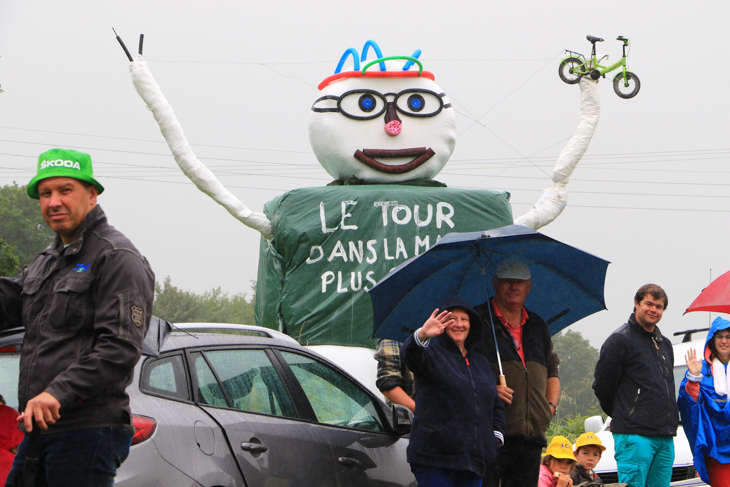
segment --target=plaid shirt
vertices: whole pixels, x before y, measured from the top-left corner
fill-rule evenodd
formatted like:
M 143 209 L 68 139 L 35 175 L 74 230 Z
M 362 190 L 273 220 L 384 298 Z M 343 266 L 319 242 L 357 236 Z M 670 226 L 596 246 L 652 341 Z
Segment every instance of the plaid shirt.
M 396 387 L 401 387 L 411 398 L 415 398 L 415 385 L 413 373 L 405 367 L 401 360 L 401 343 L 393 340 L 385 339 L 381 339 L 378 343 L 375 358 L 378 362 L 376 385 L 380 391 L 388 391 Z M 386 403 L 391 404 L 386 397 Z

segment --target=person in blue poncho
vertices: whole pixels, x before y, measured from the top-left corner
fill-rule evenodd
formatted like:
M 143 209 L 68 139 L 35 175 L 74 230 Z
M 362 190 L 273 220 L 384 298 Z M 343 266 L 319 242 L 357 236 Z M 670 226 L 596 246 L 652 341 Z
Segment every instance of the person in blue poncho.
M 730 391 L 730 379 L 728 375 L 727 365 L 730 360 L 730 321 L 717 317 L 712 324 L 705 344 L 703 356 L 704 360 L 698 359 L 696 350 L 690 348 L 685 357 L 688 368 L 687 374 L 680 387 L 678 403 L 685 432 L 693 451 L 695 467 L 703 480 L 715 487 L 730 487 L 730 409 L 728 402 L 728 395 Z
M 496 459 L 499 447 L 504 441 L 505 417 L 504 407 L 497 393 L 495 379 L 488 359 L 472 349 L 480 341 L 484 330 L 483 322 L 469 304 L 461 298 L 454 296 L 446 299 L 421 327 L 405 341 L 401 353 L 406 366 L 414 373 L 416 386 L 415 414 L 407 454 L 407 459 L 420 487 L 468 487 L 493 486 L 493 480 L 488 473 L 488 466 Z

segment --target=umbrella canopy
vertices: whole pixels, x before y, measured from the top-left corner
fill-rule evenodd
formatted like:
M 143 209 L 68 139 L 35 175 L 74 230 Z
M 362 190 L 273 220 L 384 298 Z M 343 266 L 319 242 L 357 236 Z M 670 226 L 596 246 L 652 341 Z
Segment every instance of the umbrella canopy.
M 730 313 L 730 270 L 710 283 L 699 295 L 686 310 L 685 313 L 696 311 L 709 311 L 725 313 Z
M 547 323 L 553 335 L 573 323 L 600 310 L 606 309 L 603 294 L 606 272 L 609 262 L 520 225 L 512 225 L 484 232 L 458 233 L 448 234 L 424 253 L 405 262 L 396 268 L 370 290 L 374 313 L 374 336 L 402 341 L 423 323 L 442 300 L 450 295 L 459 295 L 473 306 L 481 304 L 494 295 L 492 279 L 500 262 L 508 258 L 517 258 L 529 265 L 533 285 L 525 303 L 527 308 L 541 316 Z

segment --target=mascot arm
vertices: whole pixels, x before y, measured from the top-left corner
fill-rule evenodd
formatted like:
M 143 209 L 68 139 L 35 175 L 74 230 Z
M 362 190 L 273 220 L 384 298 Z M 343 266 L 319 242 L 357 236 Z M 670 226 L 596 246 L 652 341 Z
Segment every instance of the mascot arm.
M 140 56 L 130 63 L 130 74 L 135 88 L 153 114 L 168 145 L 177 163 L 187 177 L 203 192 L 212 198 L 236 218 L 249 227 L 258 231 L 269 241 L 272 237 L 272 226 L 266 215 L 252 211 L 234 195 L 226 189 L 209 169 L 199 161 L 193 152 L 173 111 L 154 79 L 144 59 Z
M 538 201 L 529 212 L 515 219 L 515 224 L 523 225 L 536 230 L 552 222 L 560 215 L 567 204 L 567 191 L 566 187 L 573 171 L 585 152 L 592 138 L 599 119 L 600 111 L 600 102 L 597 87 L 597 81 L 592 81 L 584 78 L 580 80 L 581 98 L 581 113 L 577 129 L 559 156 L 553 170 L 553 186 L 545 190 Z

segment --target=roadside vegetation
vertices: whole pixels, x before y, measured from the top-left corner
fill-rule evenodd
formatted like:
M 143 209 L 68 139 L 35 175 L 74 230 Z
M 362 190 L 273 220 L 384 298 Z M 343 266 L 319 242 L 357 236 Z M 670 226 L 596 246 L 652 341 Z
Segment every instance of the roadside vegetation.
M 580 434 L 584 433 L 584 421 L 588 417 L 602 414 L 599 404 L 592 390 L 593 374 L 599 354 L 599 350 L 591 346 L 588 340 L 583 337 L 579 332 L 568 330 L 552 337 L 555 351 L 560 358 L 560 369 L 561 391 L 558 412 L 553 420 L 547 433 L 548 439 L 555 435 L 562 435 L 574 442 Z

